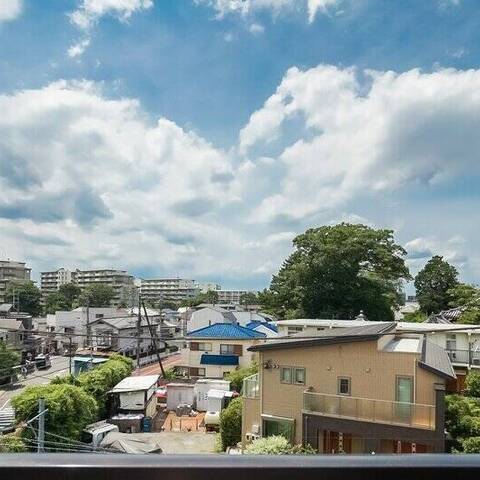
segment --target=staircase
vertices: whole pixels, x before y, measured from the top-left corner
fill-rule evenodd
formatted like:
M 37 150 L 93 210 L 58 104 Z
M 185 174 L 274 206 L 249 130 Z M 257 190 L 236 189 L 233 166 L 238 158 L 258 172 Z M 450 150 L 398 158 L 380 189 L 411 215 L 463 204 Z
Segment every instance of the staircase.
M 15 420 L 15 413 L 12 407 L 5 407 L 0 410 L 0 434 L 9 432 L 14 430 Z

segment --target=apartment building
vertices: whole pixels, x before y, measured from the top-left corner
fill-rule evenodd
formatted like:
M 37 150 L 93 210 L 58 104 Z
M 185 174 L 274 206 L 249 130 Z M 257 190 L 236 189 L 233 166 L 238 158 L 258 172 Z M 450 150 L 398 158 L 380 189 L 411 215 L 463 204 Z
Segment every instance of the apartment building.
M 160 301 L 172 301 L 176 302 L 192 298 L 201 293 L 205 293 L 211 290 L 217 291 L 221 288 L 218 284 L 211 282 L 201 283 L 191 279 L 184 279 L 183 278 L 173 278 L 141 279 L 140 290 L 144 299 L 146 299 L 157 302 Z
M 429 341 L 444 349 L 450 359 L 457 377 L 446 383 L 448 393 L 460 392 L 464 391 L 466 375 L 471 369 L 480 370 L 480 331 L 475 326 L 466 324 L 436 323 L 426 323 L 396 322 L 395 330 L 399 333 L 417 333 L 425 335 Z M 321 335 L 326 330 L 364 326 L 370 325 L 374 323 L 365 319 L 363 318 L 354 320 L 297 319 L 277 321 L 279 336 L 288 336 L 301 333 L 308 335 Z
M 444 452 L 444 408 L 445 382 L 456 377 L 449 359 L 443 349 L 430 342 L 422 334 L 399 334 L 395 332 L 395 323 L 373 323 L 365 326 L 326 331 L 319 336 L 295 338 L 271 341 L 250 347 L 249 351 L 259 354 L 259 373 L 245 380 L 243 394 L 242 444 L 260 436 L 283 435 L 293 443 L 309 444 L 320 453 L 405 453 Z
M 63 268 L 57 269 L 59 270 L 42 272 L 41 273 L 40 287 L 42 292 L 43 297 L 45 297 L 49 294 L 55 292 L 63 285 L 69 283 L 76 283 L 76 272 Z
M 264 333 L 235 324 L 227 323 L 218 323 L 187 333 L 187 347 L 182 353 L 182 363 L 177 369 L 191 377 L 223 378 L 227 374 L 236 369 L 249 366 L 257 359 L 257 354 L 248 351 L 249 347 L 257 344 L 267 338 Z
M 233 304 L 238 305 L 241 303 L 241 299 L 242 295 L 249 293 L 257 293 L 256 291 L 240 290 L 221 289 L 217 291 L 218 295 L 218 303 Z
M 26 281 L 30 280 L 31 269 L 26 267 L 26 262 L 21 262 L 6 260 L 0 260 L 0 303 L 10 302 L 12 299 L 5 298 L 6 292 L 9 282 L 14 281 Z

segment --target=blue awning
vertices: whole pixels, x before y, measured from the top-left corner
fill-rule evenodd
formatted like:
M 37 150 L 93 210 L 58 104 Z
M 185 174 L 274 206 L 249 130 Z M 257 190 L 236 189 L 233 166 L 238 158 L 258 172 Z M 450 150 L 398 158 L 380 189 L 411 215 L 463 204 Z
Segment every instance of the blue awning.
M 226 365 L 239 366 L 239 360 L 238 356 L 234 355 L 222 355 L 202 354 L 200 364 L 205 365 Z

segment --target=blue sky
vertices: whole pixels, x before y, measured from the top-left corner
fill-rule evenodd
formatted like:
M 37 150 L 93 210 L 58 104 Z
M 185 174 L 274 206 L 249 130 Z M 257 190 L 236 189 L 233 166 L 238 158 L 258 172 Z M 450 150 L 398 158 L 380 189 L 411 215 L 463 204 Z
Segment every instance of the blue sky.
M 475 0 L 376 1 L 366 0 L 0 0 L 0 105 L 6 113 L 0 121 L 0 185 L 5 193 L 0 201 L 0 256 L 27 260 L 36 271 L 64 266 L 108 266 L 128 269 L 138 275 L 178 275 L 218 281 L 229 287 L 263 288 L 291 249 L 291 239 L 307 227 L 344 220 L 358 221 L 395 230 L 397 239 L 409 250 L 411 271 L 416 272 L 430 253 L 440 253 L 457 265 L 465 281 L 478 282 L 480 261 L 475 242 L 480 230 L 474 220 L 478 206 L 478 113 L 480 11 Z

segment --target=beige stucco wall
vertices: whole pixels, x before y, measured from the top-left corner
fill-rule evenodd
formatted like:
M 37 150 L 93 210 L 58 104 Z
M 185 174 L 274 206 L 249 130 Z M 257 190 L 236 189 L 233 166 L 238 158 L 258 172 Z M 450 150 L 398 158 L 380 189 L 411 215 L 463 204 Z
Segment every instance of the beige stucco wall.
M 244 448 L 247 442 L 245 438 L 246 433 L 254 433 L 252 427 L 253 425 L 257 425 L 261 428 L 260 405 L 260 399 L 243 398 L 242 400 L 243 404 L 242 409 L 242 445 Z
M 306 371 L 306 384 L 301 386 L 280 383 L 280 368 L 274 368 L 261 371 L 261 413 L 295 419 L 295 443 L 302 443 L 302 430 L 301 425 L 304 390 L 311 386 L 315 392 L 337 395 L 337 377 L 343 376 L 351 378 L 351 396 L 382 400 L 395 401 L 396 383 L 396 376 L 413 376 L 415 387 L 415 395 L 414 402 L 433 405 L 435 401 L 434 383 L 444 383 L 439 377 L 417 367 L 418 354 L 408 353 L 395 353 L 378 351 L 376 341 L 369 341 L 327 346 L 274 350 L 261 353 L 260 364 L 270 360 L 273 365 L 283 366 L 304 367 Z

